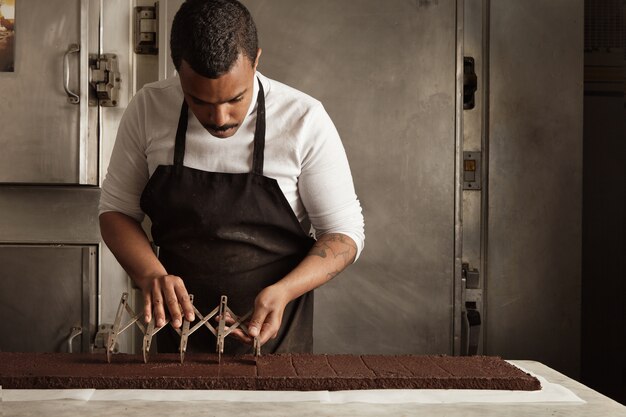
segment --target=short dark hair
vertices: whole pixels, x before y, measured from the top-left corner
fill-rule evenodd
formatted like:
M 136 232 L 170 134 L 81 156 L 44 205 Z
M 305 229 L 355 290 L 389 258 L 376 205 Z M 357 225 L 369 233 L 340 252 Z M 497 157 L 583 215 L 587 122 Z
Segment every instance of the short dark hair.
M 186 0 L 175 15 L 172 26 L 170 42 L 171 56 L 176 69 L 180 72 L 181 60 L 185 60 L 196 73 L 209 78 L 217 78 L 230 70 L 238 58 L 239 54 L 243 54 L 254 65 L 258 49 L 258 38 L 255 24 L 247 8 L 236 0 Z

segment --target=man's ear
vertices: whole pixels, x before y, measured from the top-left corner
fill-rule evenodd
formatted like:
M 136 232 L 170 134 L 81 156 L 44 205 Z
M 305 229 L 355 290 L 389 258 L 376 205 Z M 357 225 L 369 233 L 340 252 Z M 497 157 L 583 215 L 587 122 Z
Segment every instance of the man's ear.
M 260 57 L 262 53 L 262 49 L 260 48 L 259 47 L 257 53 L 253 67 L 254 71 L 256 71 L 259 61 Z

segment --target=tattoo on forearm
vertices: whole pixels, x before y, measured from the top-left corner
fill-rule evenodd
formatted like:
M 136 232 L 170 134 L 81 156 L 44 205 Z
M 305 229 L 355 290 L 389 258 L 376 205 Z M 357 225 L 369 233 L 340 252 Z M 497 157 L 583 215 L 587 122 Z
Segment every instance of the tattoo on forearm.
M 321 258 L 328 258 L 336 260 L 340 262 L 340 265 L 336 265 L 338 269 L 327 274 L 329 280 L 336 276 L 349 264 L 355 259 L 357 248 L 352 239 L 342 234 L 336 233 L 324 235 L 317 241 L 309 252 L 308 256 L 317 256 Z
M 326 256 L 326 248 L 318 246 L 317 242 L 311 249 L 311 251 L 309 253 L 310 256 L 318 256 L 321 258 L 325 258 Z
M 327 274 L 327 278 L 329 281 L 336 277 L 341 271 L 337 270 L 337 271 L 330 272 Z

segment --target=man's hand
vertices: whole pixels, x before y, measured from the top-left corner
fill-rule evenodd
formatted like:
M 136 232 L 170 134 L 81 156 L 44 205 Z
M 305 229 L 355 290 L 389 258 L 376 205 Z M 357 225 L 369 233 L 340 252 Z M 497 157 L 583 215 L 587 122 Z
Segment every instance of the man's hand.
M 288 294 L 280 286 L 275 284 L 265 288 L 256 296 L 253 314 L 247 324 L 248 330 L 248 335 L 239 328 L 235 329 L 231 334 L 242 342 L 253 345 L 254 337 L 258 337 L 261 345 L 265 344 L 268 340 L 276 337 L 280 328 L 284 311 L 286 306 L 290 300 Z M 226 315 L 226 324 L 231 325 L 235 322 L 230 315 Z
M 102 236 L 107 245 L 135 283 L 142 290 L 144 303 L 144 319 L 147 324 L 154 314 L 157 328 L 165 325 L 165 311 L 164 304 L 167 305 L 172 321 L 172 325 L 177 328 L 182 324 L 182 314 L 191 321 L 194 319 L 193 307 L 183 281 L 180 277 L 169 275 L 153 251 L 149 241 L 139 222 L 124 214 L 117 212 L 105 212 L 99 216 Z
M 171 318 L 171 323 L 173 327 L 178 328 L 182 325 L 182 314 L 189 321 L 194 321 L 194 312 L 189 295 L 181 278 L 173 275 L 163 275 L 146 281 L 141 287 L 144 301 L 144 319 L 147 324 L 150 321 L 154 312 L 156 327 L 161 327 L 165 325 L 165 309 L 164 305 L 166 305 Z
M 255 305 L 253 313 L 248 325 L 249 336 L 252 338 L 258 337 L 261 345 L 265 344 L 269 339 L 274 339 L 277 335 L 280 328 L 284 311 L 287 304 L 290 300 L 289 295 L 277 285 L 268 286 L 258 294 L 255 300 Z
M 307 255 L 297 267 L 276 283 L 263 289 L 256 298 L 253 314 L 248 324 L 249 334 L 245 334 L 241 329 L 235 329 L 231 334 L 244 343 L 253 344 L 254 337 L 258 336 L 260 343 L 264 344 L 270 339 L 276 337 L 281 324 L 285 307 L 289 302 L 318 287 L 336 276 L 355 260 L 357 249 L 356 243 L 349 237 L 340 233 L 330 233 L 320 236 Z M 234 322 L 232 317 L 226 316 L 226 324 L 231 326 Z

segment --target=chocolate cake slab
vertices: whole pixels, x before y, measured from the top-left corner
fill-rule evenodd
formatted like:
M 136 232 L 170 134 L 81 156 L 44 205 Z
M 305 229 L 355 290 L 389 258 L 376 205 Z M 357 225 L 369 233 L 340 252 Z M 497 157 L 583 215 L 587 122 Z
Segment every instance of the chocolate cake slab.
M 542 387 L 537 379 L 498 357 L 480 356 L 461 357 L 443 356 L 389 355 L 333 355 L 287 354 L 265 355 L 256 358 L 251 355 L 223 357 L 220 365 L 216 354 L 186 354 L 184 364 L 179 364 L 179 354 L 154 354 L 149 363 L 144 364 L 141 355 L 118 354 L 113 356 L 111 364 L 107 362 L 104 354 L 28 353 L 0 352 L 0 385 L 5 389 L 67 389 L 84 388 L 107 389 L 215 389 L 238 390 L 292 390 L 296 391 L 374 389 L 455 389 L 538 390 Z

